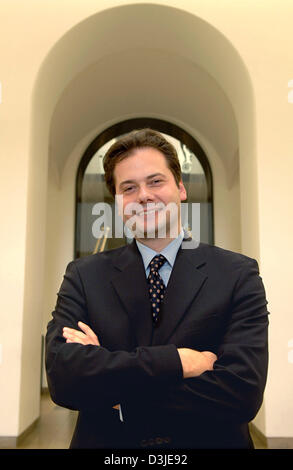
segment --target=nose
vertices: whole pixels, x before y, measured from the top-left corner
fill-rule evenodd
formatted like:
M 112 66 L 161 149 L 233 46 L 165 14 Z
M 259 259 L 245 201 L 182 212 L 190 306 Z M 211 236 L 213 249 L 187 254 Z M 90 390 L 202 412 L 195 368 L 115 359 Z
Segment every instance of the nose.
M 137 202 L 141 204 L 145 204 L 149 202 L 153 202 L 154 201 L 154 197 L 152 194 L 152 193 L 146 185 L 141 185 L 137 193 Z

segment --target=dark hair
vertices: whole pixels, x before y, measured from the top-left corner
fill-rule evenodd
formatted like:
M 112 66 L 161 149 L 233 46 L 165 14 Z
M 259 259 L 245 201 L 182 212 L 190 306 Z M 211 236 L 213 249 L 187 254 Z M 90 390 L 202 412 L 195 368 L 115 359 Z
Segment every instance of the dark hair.
M 148 128 L 138 130 L 134 130 L 118 139 L 108 150 L 104 156 L 103 163 L 105 174 L 105 182 L 112 196 L 115 196 L 116 191 L 115 190 L 114 171 L 116 164 L 134 153 L 137 148 L 142 148 L 151 147 L 156 149 L 164 155 L 168 166 L 174 177 L 175 181 L 178 187 L 182 177 L 180 165 L 177 152 L 173 145 L 165 139 L 163 135 L 156 131 Z

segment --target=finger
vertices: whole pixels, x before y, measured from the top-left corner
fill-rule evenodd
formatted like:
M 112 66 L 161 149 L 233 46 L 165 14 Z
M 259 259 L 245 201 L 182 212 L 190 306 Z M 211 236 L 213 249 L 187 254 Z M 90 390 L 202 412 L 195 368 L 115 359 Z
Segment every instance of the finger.
M 80 321 L 79 320 L 78 325 L 82 330 L 83 330 L 85 334 L 91 338 L 94 342 L 94 344 L 99 345 L 100 345 L 99 341 L 96 335 L 90 327 L 84 323 Z
M 84 343 L 84 341 L 78 339 L 74 340 L 67 339 L 66 342 L 67 343 L 77 344 L 86 345 L 86 343 Z
M 65 328 L 64 327 L 63 334 L 64 337 L 72 342 L 77 342 L 81 344 L 87 344 L 87 336 L 83 333 L 73 329 Z
M 80 321 L 79 320 L 78 325 L 86 335 L 91 336 L 96 336 L 92 329 L 87 325 L 84 323 Z
M 84 345 L 89 345 L 89 344 L 93 345 L 98 346 L 100 345 L 98 339 L 92 330 L 86 325 L 81 322 L 80 321 L 81 325 L 80 324 L 79 327 L 83 326 L 83 327 L 88 334 L 86 334 L 78 330 L 73 329 L 68 327 L 64 327 L 63 330 L 63 335 L 67 340 L 68 338 L 71 342 L 78 343 Z
M 85 334 L 84 333 L 79 331 L 79 330 L 72 329 L 67 327 L 64 327 L 63 330 L 63 336 L 67 337 L 71 336 L 70 337 L 83 339 L 85 336 Z

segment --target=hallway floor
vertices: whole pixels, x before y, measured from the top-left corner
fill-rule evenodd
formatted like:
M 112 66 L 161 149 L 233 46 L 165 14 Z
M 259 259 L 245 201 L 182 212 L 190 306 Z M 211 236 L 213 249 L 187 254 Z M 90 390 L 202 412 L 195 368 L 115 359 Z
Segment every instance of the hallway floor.
M 41 402 L 40 417 L 32 430 L 23 437 L 17 447 L 19 449 L 68 449 L 71 439 L 77 417 L 77 412 L 60 407 L 53 403 L 48 392 L 44 392 L 41 396 Z
M 21 440 L 16 449 L 68 449 L 71 439 L 77 417 L 77 412 L 66 409 L 58 406 L 53 403 L 48 393 L 43 393 L 41 397 L 41 413 L 38 421 L 31 431 L 26 434 Z M 252 436 L 254 443 L 256 449 L 264 449 L 266 448 L 253 432 Z

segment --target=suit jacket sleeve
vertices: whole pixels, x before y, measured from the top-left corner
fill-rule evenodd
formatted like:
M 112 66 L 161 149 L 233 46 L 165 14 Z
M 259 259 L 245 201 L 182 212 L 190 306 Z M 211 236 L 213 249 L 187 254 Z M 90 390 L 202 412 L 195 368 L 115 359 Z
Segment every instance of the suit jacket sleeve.
M 162 401 L 162 406 L 175 410 L 182 410 L 202 416 L 244 422 L 248 422 L 254 418 L 261 405 L 266 382 L 268 362 L 268 318 L 267 303 L 263 284 L 259 273 L 257 261 L 247 257 L 240 270 L 231 301 L 231 313 L 220 346 L 214 351 L 218 357 L 214 365 L 214 370 L 205 372 L 201 376 L 185 380 L 177 386 L 171 388 Z
M 106 404 L 112 406 L 122 401 L 139 390 L 146 389 L 155 391 L 168 384 L 173 384 L 181 382 L 183 377 L 181 363 L 176 346 L 171 344 L 167 345 L 148 347 L 137 347 L 133 352 L 121 351 L 110 351 L 103 347 L 73 343 L 67 343 L 62 334 L 63 327 L 67 326 L 78 330 L 77 322 L 81 321 L 90 325 L 87 314 L 86 298 L 75 262 L 71 262 L 68 266 L 58 296 L 56 307 L 53 313 L 53 318 L 48 325 L 46 337 L 46 368 L 48 385 L 53 401 L 61 406 L 76 410 L 98 408 Z

